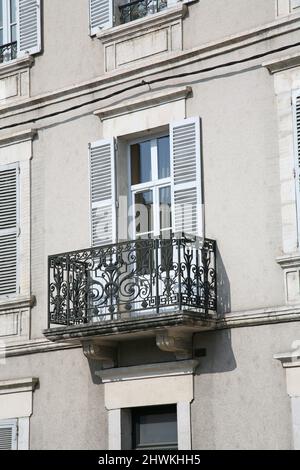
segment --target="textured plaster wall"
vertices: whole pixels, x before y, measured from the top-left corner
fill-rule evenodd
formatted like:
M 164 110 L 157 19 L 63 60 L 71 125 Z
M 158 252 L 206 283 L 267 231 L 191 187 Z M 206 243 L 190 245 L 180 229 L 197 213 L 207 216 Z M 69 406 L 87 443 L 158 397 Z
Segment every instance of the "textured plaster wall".
M 30 377 L 38 377 L 40 383 L 33 395 L 33 414 L 30 420 L 30 448 L 34 450 L 57 449 L 103 449 L 107 447 L 107 418 L 104 406 L 103 386 L 92 383 L 98 379 L 91 375 L 88 361 L 83 354 L 81 349 L 75 349 L 39 354 L 7 359 L 6 365 L 0 365 L 0 380 Z
M 200 334 L 195 337 L 195 347 L 207 348 L 207 356 L 200 359 L 200 364 L 195 377 L 195 399 L 192 405 L 192 426 L 193 448 L 212 449 L 288 449 L 292 447 L 292 427 L 290 403 L 290 399 L 287 393 L 285 371 L 278 360 L 273 359 L 273 355 L 279 352 L 289 350 L 294 339 L 300 337 L 300 325 L 295 323 L 247 328 L 241 328 Z

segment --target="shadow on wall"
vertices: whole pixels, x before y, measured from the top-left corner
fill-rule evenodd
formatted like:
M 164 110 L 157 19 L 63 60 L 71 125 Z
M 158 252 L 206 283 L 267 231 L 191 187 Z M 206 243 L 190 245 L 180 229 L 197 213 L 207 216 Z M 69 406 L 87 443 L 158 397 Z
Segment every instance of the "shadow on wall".
M 220 252 L 217 245 L 216 252 L 216 260 L 217 282 L 217 311 L 219 317 L 223 317 L 226 313 L 231 313 L 231 296 L 230 283 L 226 271 Z
M 196 375 L 219 373 L 235 370 L 237 366 L 231 344 L 231 329 L 225 329 L 217 331 L 215 330 L 196 334 L 194 338 L 194 349 L 206 349 L 206 355 L 200 358 L 200 362 L 196 371 Z

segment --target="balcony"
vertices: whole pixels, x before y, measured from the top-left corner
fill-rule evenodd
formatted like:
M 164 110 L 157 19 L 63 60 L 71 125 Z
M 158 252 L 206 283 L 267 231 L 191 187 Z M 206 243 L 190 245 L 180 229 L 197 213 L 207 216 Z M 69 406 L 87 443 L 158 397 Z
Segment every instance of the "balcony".
M 136 0 L 131 2 L 119 6 L 120 16 L 120 23 L 122 24 L 130 22 L 137 19 L 142 18 L 148 15 L 161 11 L 167 7 L 167 0 Z
M 90 336 L 118 338 L 123 335 L 137 336 L 154 334 L 159 329 L 180 328 L 186 331 L 209 329 L 215 327 L 216 315 L 216 243 L 212 240 L 185 236 L 171 239 L 144 239 L 97 247 L 53 256 L 49 257 L 48 329 L 43 332 L 52 341 L 76 339 L 80 341 Z
M 0 64 L 11 60 L 16 59 L 17 55 L 17 42 L 13 42 L 8 44 L 2 45 L 0 45 Z

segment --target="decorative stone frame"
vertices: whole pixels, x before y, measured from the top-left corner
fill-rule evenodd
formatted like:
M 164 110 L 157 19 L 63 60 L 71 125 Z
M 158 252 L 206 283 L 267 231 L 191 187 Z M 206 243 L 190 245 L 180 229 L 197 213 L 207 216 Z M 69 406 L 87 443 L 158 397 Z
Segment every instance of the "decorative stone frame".
M 22 58 L 16 59 L 9 62 L 0 64 L 0 106 L 6 105 L 19 100 L 29 98 L 30 94 L 30 69 L 35 61 L 31 56 L 27 56 Z
M 19 287 L 19 292 L 13 297 L 0 297 L 0 340 L 9 343 L 23 341 L 29 339 L 30 327 L 30 311 L 35 299 L 31 296 L 30 267 L 30 245 L 31 223 L 30 219 L 31 215 L 30 206 L 30 161 L 32 157 L 32 141 L 37 132 L 32 129 L 28 129 L 21 132 L 0 138 L 0 165 L 4 165 L 18 162 L 20 171 L 19 179 L 20 209 L 20 224 L 21 230 L 19 244 L 18 269 Z
M 105 406 L 108 411 L 108 450 L 121 450 L 130 449 L 131 443 L 129 438 L 131 429 L 130 408 L 141 407 L 158 405 L 177 404 L 178 450 L 192 450 L 192 439 L 190 405 L 194 398 L 194 391 L 193 376 L 199 360 L 188 360 L 175 362 L 143 365 L 102 370 L 97 371 L 95 375 L 100 376 L 104 385 Z
M 182 20 L 187 12 L 187 6 L 184 2 L 179 2 L 174 5 L 162 11 L 128 23 L 113 27 L 97 33 L 98 40 L 99 38 L 104 46 L 105 69 L 106 73 L 120 67 L 133 66 L 139 65 L 142 60 L 153 60 L 153 57 L 157 57 L 171 52 L 182 51 Z
M 0 381 L 0 421 L 13 420 L 17 420 L 18 430 L 18 450 L 29 450 L 29 420 L 33 410 L 32 401 L 33 403 L 33 393 L 38 383 L 38 378 L 26 378 L 24 379 L 18 379 L 14 380 Z
M 274 77 L 274 85 L 277 104 L 278 131 L 279 145 L 279 157 L 281 192 L 282 239 L 282 253 L 278 256 L 277 261 L 283 270 L 286 302 L 288 305 L 300 303 L 300 267 L 299 232 L 300 223 L 299 198 L 297 197 L 296 182 L 296 164 L 297 160 L 295 144 L 295 130 L 293 106 L 295 93 L 300 87 L 300 53 L 289 56 L 285 56 L 263 64 Z

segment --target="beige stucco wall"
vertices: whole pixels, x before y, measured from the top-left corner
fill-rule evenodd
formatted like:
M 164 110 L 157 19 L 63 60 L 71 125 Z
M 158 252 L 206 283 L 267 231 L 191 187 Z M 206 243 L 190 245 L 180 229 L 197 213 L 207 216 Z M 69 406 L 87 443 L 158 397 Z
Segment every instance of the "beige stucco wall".
M 186 116 L 201 115 L 203 135 L 202 142 L 206 236 L 218 240 L 219 313 L 285 305 L 283 274 L 275 259 L 282 253 L 282 239 L 277 112 L 273 78 L 259 62 L 204 75 L 172 81 L 172 86 L 191 85 L 192 93 L 186 102 Z M 298 322 L 197 334 L 194 345 L 207 349 L 207 357 L 203 358 L 195 380 L 195 400 L 192 406 L 193 448 L 291 448 L 291 420 L 284 373 L 280 364 L 272 359 L 275 353 L 289 349 L 299 331 Z M 78 110 L 34 122 L 33 126 L 38 128 L 38 136 L 33 142 L 33 158 L 31 162 L 31 290 L 37 301 L 31 312 L 31 338 L 40 338 L 47 323 L 47 257 L 51 254 L 90 247 L 88 165 L 88 143 L 103 138 L 103 125 L 93 113 L 99 107 L 99 103 Z M 94 383 L 88 363 L 80 349 L 44 353 L 7 359 L 6 365 L 0 367 L 0 378 L 40 377 L 40 388 L 34 392 L 34 413 L 31 419 L 31 445 L 33 449 L 56 448 L 107 448 L 107 417 L 105 412 L 102 386 Z M 35 58 L 35 63 L 31 70 L 31 92 L 33 96 L 97 77 L 103 73 L 102 43 L 88 36 L 88 0 L 44 0 L 44 52 Z M 189 14 L 183 21 L 183 47 L 187 49 L 275 20 L 275 0 L 259 0 L 201 0 L 189 6 Z M 174 356 L 159 351 L 150 340 L 120 345 L 120 362 L 123 366 L 171 360 Z M 100 103 L 104 107 L 149 91 L 146 87 Z M 298 30 L 269 42 L 268 47 L 279 47 L 297 39 Z M 257 53 L 261 44 L 225 56 L 224 61 Z M 26 121 L 41 116 L 46 110 L 36 110 L 22 115 Z M 181 69 L 187 71 L 207 65 L 200 60 Z M 48 107 L 49 112 L 74 104 L 75 100 Z M 19 121 L 18 115 L 1 118 L 3 125 Z M 86 99 L 93 99 L 101 93 L 87 92 Z M 120 186 L 124 192 L 124 174 L 119 173 Z M 166 89 L 163 84 L 152 87 L 158 91 Z M 119 159 L 126 158 L 120 151 Z
M 286 390 L 285 371 L 278 360 L 273 359 L 273 355 L 280 350 L 288 350 L 294 338 L 300 336 L 300 328 L 297 323 L 255 327 L 203 333 L 196 335 L 194 342 L 195 348 L 206 348 L 206 357 L 201 357 L 194 381 L 194 400 L 191 407 L 193 449 L 288 449 L 292 447 L 290 403 Z M 40 386 L 33 393 L 33 414 L 30 420 L 31 449 L 107 449 L 107 413 L 104 406 L 104 386 L 99 383 L 100 379 L 95 377 L 94 372 L 97 366 L 94 362 L 90 364 L 79 349 L 24 356 L 20 358 L 8 358 L 6 365 L 0 366 L 0 376 L 9 379 L 20 377 L 39 377 Z M 171 359 L 171 355 L 158 355 L 153 339 L 124 344 L 122 348 L 122 365 L 133 365 Z

